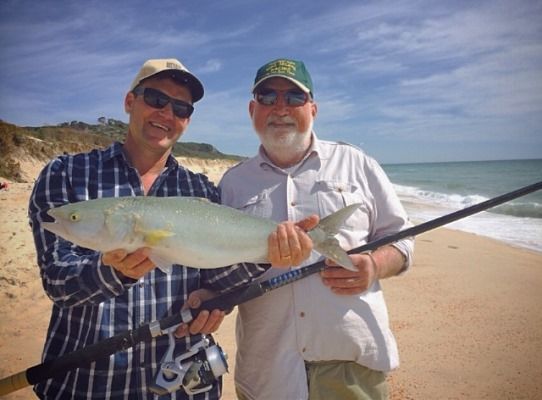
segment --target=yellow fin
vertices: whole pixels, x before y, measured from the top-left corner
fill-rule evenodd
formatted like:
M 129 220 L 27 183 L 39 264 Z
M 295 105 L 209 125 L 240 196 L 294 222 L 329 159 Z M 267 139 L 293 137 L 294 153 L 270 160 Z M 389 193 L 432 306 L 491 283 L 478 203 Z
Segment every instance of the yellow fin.
M 149 246 L 154 246 L 158 244 L 164 239 L 170 237 L 174 235 L 174 233 L 169 231 L 163 230 L 152 230 L 145 233 L 144 238 L 145 244 Z

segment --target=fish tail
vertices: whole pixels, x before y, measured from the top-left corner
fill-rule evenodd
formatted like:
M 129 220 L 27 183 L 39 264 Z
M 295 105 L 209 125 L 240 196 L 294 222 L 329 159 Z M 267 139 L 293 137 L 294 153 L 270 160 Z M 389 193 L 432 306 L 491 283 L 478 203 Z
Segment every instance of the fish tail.
M 335 237 L 340 228 L 349 217 L 360 207 L 361 203 L 356 203 L 343 208 L 332 214 L 322 219 L 316 227 L 308 233 L 313 240 L 315 250 L 322 255 L 332 260 L 339 265 L 351 271 L 357 271 L 350 258 L 346 252 L 340 247 L 339 242 Z

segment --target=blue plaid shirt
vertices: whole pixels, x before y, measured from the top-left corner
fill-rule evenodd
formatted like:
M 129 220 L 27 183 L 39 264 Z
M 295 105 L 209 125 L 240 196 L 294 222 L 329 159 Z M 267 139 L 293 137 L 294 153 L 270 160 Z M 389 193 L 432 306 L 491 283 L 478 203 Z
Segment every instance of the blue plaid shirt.
M 222 291 L 247 282 L 263 271 L 258 266 L 240 264 L 228 268 L 204 270 L 175 266 L 171 276 L 155 269 L 138 280 L 125 277 L 110 267 L 102 264 L 100 253 L 79 247 L 43 229 L 40 222 L 52 220 L 46 213 L 48 209 L 69 203 L 104 197 L 144 196 L 143 188 L 138 172 L 130 166 L 122 151 L 122 144 L 116 143 L 109 148 L 76 155 L 66 155 L 55 159 L 46 166 L 38 178 L 30 199 L 29 214 L 37 252 L 37 258 L 44 289 L 53 302 L 52 313 L 42 359 L 47 361 L 126 331 L 179 312 L 189 293 L 201 287 Z M 168 337 L 164 335 L 81 368 L 68 372 L 64 375 L 37 384 L 34 389 L 40 398 L 57 399 L 219 399 L 222 382 L 217 382 L 210 391 L 191 397 L 187 396 L 182 389 L 170 395 L 158 396 L 149 392 L 148 387 L 153 383 L 161 360 L 168 346 Z M 148 194 L 154 196 L 194 196 L 207 198 L 214 202 L 219 202 L 218 190 L 204 175 L 191 173 L 170 156 L 163 171 L 154 183 Z M 200 334 L 177 340 L 175 354 L 181 353 L 201 339 Z

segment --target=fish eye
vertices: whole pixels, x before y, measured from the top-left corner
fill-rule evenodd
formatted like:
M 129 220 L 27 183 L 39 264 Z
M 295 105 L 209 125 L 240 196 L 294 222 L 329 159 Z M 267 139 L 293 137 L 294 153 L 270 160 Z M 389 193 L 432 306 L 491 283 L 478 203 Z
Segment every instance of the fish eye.
M 70 221 L 74 222 L 78 222 L 80 219 L 80 218 L 79 214 L 75 213 L 71 213 L 69 217 Z

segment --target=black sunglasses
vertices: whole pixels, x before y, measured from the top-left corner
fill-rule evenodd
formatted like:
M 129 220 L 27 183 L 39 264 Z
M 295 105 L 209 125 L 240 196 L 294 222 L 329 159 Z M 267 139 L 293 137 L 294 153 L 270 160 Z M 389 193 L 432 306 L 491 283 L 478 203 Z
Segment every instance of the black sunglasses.
M 309 99 L 308 94 L 300 90 L 293 89 L 281 92 L 272 89 L 262 88 L 255 92 L 255 98 L 258 103 L 267 106 L 275 105 L 278 100 L 279 93 L 281 93 L 284 99 L 286 105 L 294 107 L 304 106 Z
M 190 104 L 184 101 L 173 98 L 154 88 L 137 87 L 132 91 L 136 96 L 143 94 L 143 101 L 149 106 L 158 109 L 164 108 L 167 104 L 171 103 L 174 115 L 180 118 L 188 118 L 194 112 L 194 107 Z

